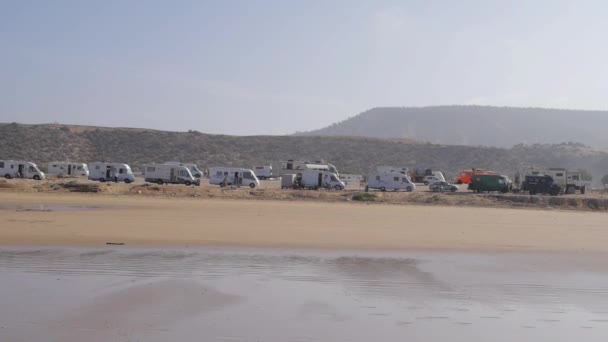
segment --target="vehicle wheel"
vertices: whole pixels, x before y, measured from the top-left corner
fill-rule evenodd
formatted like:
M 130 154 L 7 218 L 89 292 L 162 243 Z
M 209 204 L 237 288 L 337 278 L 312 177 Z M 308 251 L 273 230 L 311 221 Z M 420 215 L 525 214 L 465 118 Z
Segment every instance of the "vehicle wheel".
M 458 190 L 455 188 L 451 188 L 450 192 L 451 190 L 451 192 L 455 192 Z
M 250 182 L 249 187 L 253 189 L 254 187 L 255 189 L 256 185 L 255 183 L 251 183 Z
M 408 192 L 413 192 L 413 187 L 407 187 L 406 190 Z
M 535 191 L 531 190 L 529 192 L 530 195 L 534 195 L 537 193 Z
M 128 184 L 132 182 L 131 181 L 130 179 L 126 179 L 125 178 L 124 183 Z
M 12 178 L 10 174 L 6 174 L 4 177 L 7 179 L 11 179 Z
M 426 181 L 425 180 L 424 185 L 428 185 L 427 186 L 430 184 L 428 183 L 430 182 Z
M 341 185 L 336 185 L 334 188 L 335 190 L 340 191 L 343 189 Z
M 40 180 L 41 179 L 39 175 L 34 175 L 33 178 L 35 180 Z
M 384 191 L 385 193 L 386 189 L 385 187 L 381 187 L 380 189 L 383 193 Z
M 158 185 L 162 185 L 165 183 L 161 180 L 158 180 L 157 183 Z
M 268 179 L 264 176 L 260 176 L 259 179 L 261 180 L 265 180 Z
M 218 185 L 222 188 L 226 186 L 226 184 L 222 182 L 223 183 L 221 183 Z
M 185 181 L 185 183 L 183 183 L 187 186 L 190 186 L 192 183 L 189 181 Z
M 103 183 L 105 183 L 106 182 L 105 178 L 100 178 L 99 181 Z
M 458 180 L 457 183 L 458 184 L 460 185 L 464 183 L 460 180 Z
M 580 192 L 581 194 L 585 194 L 586 192 L 586 188 L 584 185 L 582 188 L 581 186 Z

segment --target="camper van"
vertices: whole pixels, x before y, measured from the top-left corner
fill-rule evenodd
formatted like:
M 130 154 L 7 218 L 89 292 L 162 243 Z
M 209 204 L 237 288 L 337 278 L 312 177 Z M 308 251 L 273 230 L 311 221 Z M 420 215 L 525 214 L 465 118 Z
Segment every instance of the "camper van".
M 316 189 L 323 188 L 339 190 L 343 190 L 346 186 L 344 182 L 340 180 L 337 174 L 329 171 L 319 170 L 304 170 L 297 174 L 295 182 L 297 187 L 301 188 Z
M 281 174 L 293 174 L 297 173 L 302 170 L 313 170 L 328 171 L 339 175 L 338 171 L 334 165 L 320 161 L 312 163 L 310 162 L 289 160 L 281 163 Z
M 192 163 L 171 162 L 170 162 L 166 162 L 165 165 L 171 165 L 184 166 L 189 169 L 193 177 L 197 178 L 201 178 L 204 174 L 197 166 L 196 164 Z
M 129 165 L 120 163 L 94 162 L 89 164 L 89 175 L 88 179 L 102 182 L 111 181 L 118 182 L 123 181 L 126 183 L 130 183 L 134 181 L 134 176 Z
M 87 164 L 83 163 L 69 162 L 49 162 L 47 167 L 48 175 L 56 176 L 61 177 L 82 177 L 80 176 L 89 177 L 89 170 Z
M 404 190 L 408 192 L 414 191 L 416 187 L 415 185 L 407 175 L 399 172 L 373 172 L 368 175 L 366 190 L 373 189 L 377 189 L 383 191 L 395 191 Z
M 5 160 L 0 160 L 0 175 L 4 176 L 6 179 L 19 178 L 24 178 L 29 179 L 40 180 L 45 178 L 45 174 L 32 162 L 25 161 Z
M 254 188 L 260 185 L 259 181 L 252 170 L 243 168 L 227 167 L 213 167 L 209 169 L 209 184 L 214 185 L 218 185 L 221 187 L 236 185 L 235 186 L 245 185 Z
M 272 171 L 272 167 L 271 165 L 267 165 L 265 166 L 255 166 L 254 169 L 255 174 L 258 179 L 263 180 L 272 178 L 273 174 Z
M 152 183 L 156 183 L 160 185 L 167 184 L 182 184 L 189 186 L 193 184 L 200 185 L 200 178 L 195 178 L 188 167 L 178 165 L 156 164 L 143 165 L 142 171 L 146 182 Z

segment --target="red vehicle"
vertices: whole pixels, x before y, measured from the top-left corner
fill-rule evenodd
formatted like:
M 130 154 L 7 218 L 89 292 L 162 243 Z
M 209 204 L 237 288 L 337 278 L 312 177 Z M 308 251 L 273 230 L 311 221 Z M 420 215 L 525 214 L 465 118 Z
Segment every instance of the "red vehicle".
M 480 169 L 474 169 L 470 170 L 461 170 L 455 180 L 455 183 L 460 184 L 468 184 L 471 182 L 473 174 L 496 174 L 496 172 L 488 170 Z

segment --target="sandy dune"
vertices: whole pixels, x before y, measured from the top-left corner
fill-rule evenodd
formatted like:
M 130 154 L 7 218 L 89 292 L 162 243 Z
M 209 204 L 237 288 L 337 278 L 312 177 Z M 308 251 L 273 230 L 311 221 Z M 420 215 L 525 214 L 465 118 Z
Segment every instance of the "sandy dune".
M 272 247 L 404 249 L 500 250 L 583 251 L 608 251 L 608 216 L 604 213 L 546 210 L 523 210 L 515 209 L 412 206 L 369 205 L 354 203 L 329 203 L 229 200 L 215 200 L 195 198 L 155 198 L 131 196 L 102 196 L 79 194 L 40 194 L 0 193 L 0 245 L 103 245 L 107 242 L 123 242 L 130 245 L 226 245 Z

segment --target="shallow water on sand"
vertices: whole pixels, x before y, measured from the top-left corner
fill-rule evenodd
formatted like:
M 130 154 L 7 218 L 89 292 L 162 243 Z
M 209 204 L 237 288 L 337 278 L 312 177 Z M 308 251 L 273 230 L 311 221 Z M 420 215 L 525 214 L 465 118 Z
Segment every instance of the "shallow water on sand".
M 594 341 L 605 341 L 608 334 L 608 266 L 603 255 L 534 253 L 524 254 L 478 254 L 423 252 L 352 252 L 298 251 L 242 249 L 145 249 L 133 248 L 79 249 L 1 248 L 0 256 L 0 341 L 363 341 Z

